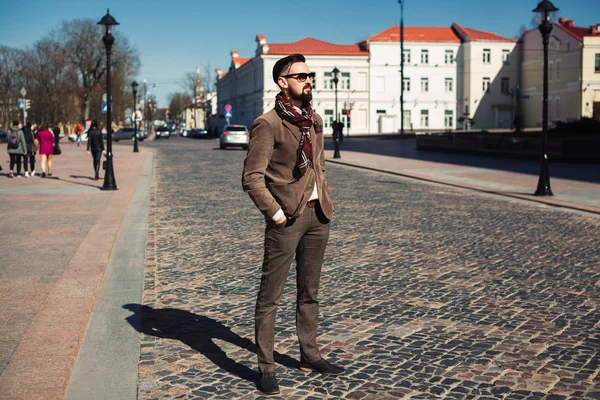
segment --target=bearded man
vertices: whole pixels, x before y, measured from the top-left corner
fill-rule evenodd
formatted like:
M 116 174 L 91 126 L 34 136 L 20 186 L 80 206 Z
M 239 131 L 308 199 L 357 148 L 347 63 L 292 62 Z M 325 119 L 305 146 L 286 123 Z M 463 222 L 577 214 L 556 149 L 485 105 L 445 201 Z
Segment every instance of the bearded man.
M 275 363 L 273 358 L 275 317 L 292 260 L 296 258 L 297 282 L 296 327 L 300 348 L 302 370 L 317 371 L 324 374 L 335 375 L 343 373 L 344 369 L 329 362 L 321 356 L 316 340 L 319 308 L 318 293 L 322 264 L 334 210 L 325 175 L 324 143 L 322 118 L 311 109 L 312 89 L 315 74 L 307 67 L 304 55 L 292 54 L 277 61 L 273 69 L 273 79 L 281 91 L 276 97 L 275 107 L 255 120 L 252 127 L 248 154 L 245 160 L 242 182 L 244 190 L 263 214 L 266 222 L 261 280 L 255 311 L 255 335 L 259 369 L 261 378 L 259 389 L 267 394 L 279 394 Z

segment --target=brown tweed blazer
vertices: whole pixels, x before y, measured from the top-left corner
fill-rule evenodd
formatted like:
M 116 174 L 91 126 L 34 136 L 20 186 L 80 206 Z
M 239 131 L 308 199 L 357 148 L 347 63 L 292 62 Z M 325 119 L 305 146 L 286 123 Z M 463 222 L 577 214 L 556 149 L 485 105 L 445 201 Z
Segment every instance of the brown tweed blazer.
M 296 162 L 301 133 L 298 127 L 280 118 L 274 109 L 255 119 L 251 130 L 249 150 L 244 163 L 242 182 L 243 188 L 261 212 L 270 220 L 281 207 L 287 217 L 296 218 L 303 212 L 310 197 L 316 180 L 319 200 L 324 215 L 331 220 L 334 212 L 333 204 L 325 176 L 325 168 L 323 126 L 322 118 L 317 114 L 313 112 L 313 126 L 311 130 L 311 140 L 313 148 L 313 169 L 309 169 L 303 177 L 297 181 L 289 183 L 293 178 L 293 172 Z

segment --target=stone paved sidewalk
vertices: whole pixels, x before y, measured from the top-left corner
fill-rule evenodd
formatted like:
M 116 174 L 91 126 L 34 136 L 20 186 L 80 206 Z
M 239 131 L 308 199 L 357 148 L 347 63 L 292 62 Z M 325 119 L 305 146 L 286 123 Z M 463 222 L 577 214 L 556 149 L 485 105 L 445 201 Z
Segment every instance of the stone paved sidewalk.
M 299 371 L 294 322 L 294 271 L 290 272 L 277 321 L 276 348 L 283 399 L 346 399 L 537 399 L 600 398 L 600 251 L 598 245 L 599 219 L 529 202 L 486 195 L 384 174 L 328 164 L 327 172 L 337 209 L 324 267 L 321 290 L 320 344 L 326 357 L 347 367 L 346 375 L 334 378 Z M 241 189 L 240 178 L 244 151 L 215 151 L 213 142 L 173 141 L 157 151 L 150 207 L 144 303 L 124 305 L 135 315 L 141 313 L 143 331 L 139 373 L 139 399 L 195 398 L 220 399 L 251 399 L 264 398 L 255 388 L 256 370 L 253 339 L 253 312 L 262 256 L 263 219 Z
M 147 152 L 144 148 L 137 155 L 131 152 L 131 146 L 114 146 L 116 179 L 119 191 L 101 192 L 102 180 L 93 181 L 92 157 L 85 154 L 85 147 L 61 142 L 62 154 L 55 157 L 53 177 L 40 179 L 41 165 L 38 157 L 37 176 L 30 178 L 5 178 L 6 167 L 0 176 L 0 230 L 2 234 L 0 276 L 0 400 L 60 399 L 65 391 L 100 284 L 126 209 L 140 175 Z M 0 158 L 4 165 L 6 154 Z

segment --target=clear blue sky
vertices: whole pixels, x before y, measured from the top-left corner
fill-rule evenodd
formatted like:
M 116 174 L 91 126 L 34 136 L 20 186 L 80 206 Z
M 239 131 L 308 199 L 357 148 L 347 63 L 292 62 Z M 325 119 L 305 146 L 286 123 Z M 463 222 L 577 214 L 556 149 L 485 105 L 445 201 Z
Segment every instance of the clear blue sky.
M 210 63 L 212 69 L 219 67 L 226 71 L 230 63 L 230 49 L 238 50 L 241 57 L 253 57 L 256 46 L 255 34 L 264 34 L 271 43 L 291 42 L 310 36 L 321 40 L 342 44 L 355 43 L 399 23 L 400 8 L 397 0 L 166 0 L 14 0 L 2 2 L 1 13 L 3 22 L 0 31 L 0 44 L 16 47 L 27 47 L 59 25 L 61 21 L 79 18 L 101 19 L 107 8 L 120 24 L 118 28 L 141 53 L 142 67 L 138 82 L 145 79 L 156 84 L 155 92 L 160 107 L 166 107 L 167 94 L 181 90 L 179 83 L 186 72 L 195 72 L 196 66 Z M 455 21 L 466 27 L 492 31 L 503 36 L 514 37 L 522 24 L 529 26 L 538 0 L 405 0 L 404 18 L 406 26 L 449 26 Z M 560 10 L 559 15 L 575 20 L 577 26 L 589 26 L 600 22 L 600 0 L 552 0 Z

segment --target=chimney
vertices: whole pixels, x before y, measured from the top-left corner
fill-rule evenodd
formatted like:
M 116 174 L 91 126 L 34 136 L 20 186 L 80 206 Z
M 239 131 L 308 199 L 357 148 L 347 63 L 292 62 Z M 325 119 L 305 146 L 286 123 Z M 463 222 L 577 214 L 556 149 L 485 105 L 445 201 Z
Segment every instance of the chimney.
M 599 35 L 600 35 L 600 23 L 593 26 L 592 27 L 592 33 L 594 36 Z
M 566 22 L 567 22 L 567 18 L 565 17 L 560 17 L 559 20 L 559 24 L 563 26 L 565 26 Z
M 256 51 L 256 55 L 265 54 L 269 53 L 269 47 L 266 40 L 266 36 L 264 35 L 257 35 L 256 37 L 257 47 Z
M 217 68 L 215 69 L 218 79 L 220 79 L 223 75 L 221 68 Z
M 569 20 L 566 22 L 566 26 L 569 27 L 574 27 L 574 20 Z
M 234 58 L 234 59 L 239 57 L 239 52 L 236 50 L 231 50 L 231 52 L 230 53 L 232 58 Z

